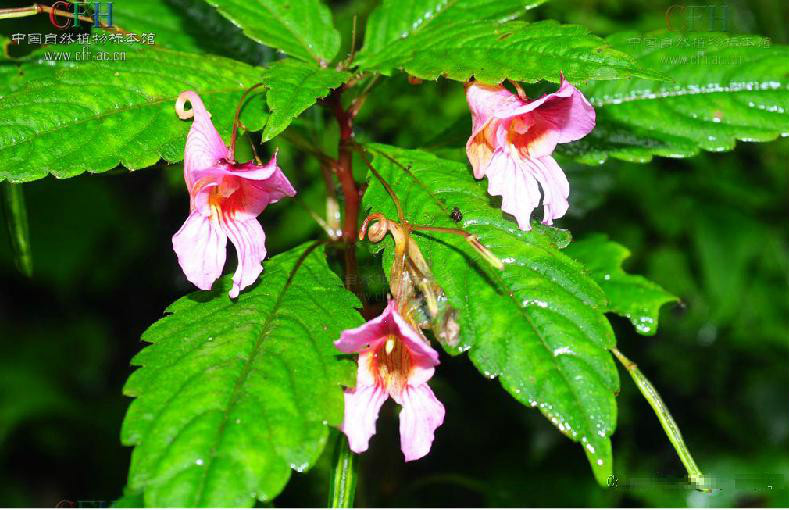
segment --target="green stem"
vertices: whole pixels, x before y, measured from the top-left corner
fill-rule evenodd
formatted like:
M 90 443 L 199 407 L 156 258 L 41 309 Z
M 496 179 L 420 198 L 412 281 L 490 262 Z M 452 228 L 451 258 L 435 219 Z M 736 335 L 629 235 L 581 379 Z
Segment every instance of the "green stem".
M 612 352 L 627 370 L 641 392 L 655 412 L 665 432 L 678 454 L 688 473 L 688 477 L 698 490 L 705 492 L 711 492 L 701 471 L 698 467 L 685 443 L 679 428 L 663 400 L 654 386 L 638 368 L 636 364 L 631 361 L 617 349 L 613 347 Z
M 351 452 L 346 438 L 344 434 L 340 433 L 337 437 L 334 452 L 334 463 L 331 475 L 331 483 L 329 496 L 328 507 L 333 508 L 352 508 L 356 489 L 356 456 Z
M 23 192 L 22 185 L 8 182 L 2 184 L 4 210 L 6 217 L 9 236 L 17 267 L 21 273 L 28 277 L 32 277 L 33 265 L 29 234 L 27 212 Z

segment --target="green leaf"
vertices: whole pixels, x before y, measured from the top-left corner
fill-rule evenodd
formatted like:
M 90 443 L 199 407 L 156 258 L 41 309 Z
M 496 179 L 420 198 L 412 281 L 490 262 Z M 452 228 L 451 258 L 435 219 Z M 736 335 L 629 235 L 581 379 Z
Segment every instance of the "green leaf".
M 408 37 L 395 41 L 379 53 L 369 54 L 356 61 L 364 69 L 390 75 L 394 69 L 401 69 L 416 77 L 433 80 L 441 76 L 456 80 L 465 81 L 473 77 L 485 82 L 497 83 L 507 78 L 533 82 L 544 80 L 558 82 L 562 71 L 570 82 L 594 79 L 611 79 L 641 75 L 656 77 L 654 73 L 638 68 L 627 54 L 610 48 L 602 39 L 589 33 L 583 26 L 561 25 L 553 21 L 545 21 L 534 23 L 481 20 L 477 21 L 464 19 L 456 22 L 434 23 Z
M 670 76 L 672 81 L 657 81 L 642 79 L 593 83 L 582 89 L 597 110 L 597 127 L 585 138 L 572 144 L 559 146 L 559 151 L 588 163 L 602 163 L 609 156 L 629 161 L 646 162 L 654 156 L 679 157 L 693 156 L 701 150 L 722 151 L 733 149 L 737 140 L 762 142 L 789 135 L 789 47 L 772 44 L 769 39 L 755 36 L 730 36 L 718 33 L 681 34 L 677 33 L 658 33 L 645 36 L 634 33 L 620 33 L 605 40 L 611 47 L 632 54 L 640 65 Z
M 279 49 L 292 56 L 326 65 L 336 56 L 340 46 L 340 35 L 333 25 L 331 11 L 318 0 L 204 0 L 217 8 L 220 13 L 242 28 L 245 34 L 252 39 L 268 46 Z
M 182 161 L 185 137 L 192 123 L 178 118 L 173 105 L 180 92 L 192 89 L 201 95 L 219 132 L 227 140 L 231 130 L 235 108 L 244 90 L 260 80 L 260 70 L 230 59 L 185 53 L 138 44 L 70 46 L 36 51 L 33 59 L 21 65 L 11 80 L 10 90 L 0 100 L 0 178 L 18 182 L 39 179 L 51 173 L 60 178 L 71 177 L 86 171 L 102 172 L 120 165 L 132 170 L 154 165 L 161 157 L 170 162 Z M 246 104 L 242 118 L 248 129 L 261 129 L 264 117 L 262 95 L 256 95 Z M 84 50 L 95 58 L 101 51 L 125 56 L 125 61 L 74 61 Z M 70 56 L 71 61 L 49 61 L 54 54 Z
M 271 113 L 266 125 L 262 134 L 262 140 L 266 141 L 278 135 L 297 117 L 304 111 L 315 103 L 317 99 L 325 97 L 333 89 L 341 85 L 350 77 L 350 73 L 336 71 L 329 68 L 323 68 L 293 59 L 284 59 L 273 64 L 264 72 L 263 79 L 268 89 L 267 96 L 267 103 Z
M 172 49 L 197 53 L 207 52 L 235 58 L 254 65 L 264 64 L 270 60 L 274 53 L 271 49 L 252 41 L 244 35 L 239 28 L 202 0 L 113 0 L 113 24 L 138 35 L 145 33 L 154 33 L 156 44 Z
M 574 242 L 566 248 L 565 253 L 582 263 L 590 274 L 604 291 L 608 300 L 608 310 L 629 319 L 639 333 L 652 336 L 657 330 L 660 307 L 666 303 L 679 301 L 676 297 L 666 291 L 659 285 L 641 276 L 628 274 L 622 268 L 623 261 L 630 256 L 629 250 L 620 244 L 610 241 L 602 234 L 595 234 L 583 240 Z
M 353 385 L 355 364 L 338 358 L 333 344 L 342 330 L 360 325 L 357 299 L 343 288 L 339 278 L 329 269 L 322 249 L 312 250 L 303 245 L 266 261 L 264 274 L 256 286 L 242 293 L 235 303 L 226 296 L 232 282 L 229 275 L 221 279 L 211 292 L 195 292 L 170 305 L 169 314 L 143 333 L 143 340 L 151 343 L 131 361 L 141 367 L 130 376 L 123 392 L 135 398 L 128 411 L 121 434 L 124 444 L 135 446 L 129 476 L 130 491 L 143 491 L 147 506 L 251 506 L 256 500 L 269 501 L 283 489 L 292 469 L 302 471 L 314 464 L 324 447 L 330 432 L 327 425 L 339 425 L 343 415 L 343 395 L 341 385 Z
M 363 47 L 357 56 L 357 62 L 380 58 L 403 41 L 414 36 L 430 26 L 484 20 L 502 21 L 514 19 L 526 11 L 545 2 L 544 0 L 384 0 L 380 6 L 371 14 L 367 22 Z
M 406 219 L 416 224 L 465 229 L 478 237 L 480 241 L 504 262 L 503 272 L 493 269 L 478 256 L 459 235 L 415 232 L 414 237 L 450 303 L 457 310 L 460 329 L 459 345 L 448 349 L 452 353 L 468 350 L 470 358 L 480 372 L 491 378 L 498 377 L 503 387 L 519 402 L 539 409 L 568 437 L 583 444 L 598 482 L 605 484 L 612 471 L 612 457 L 609 437 L 615 428 L 618 373 L 608 350 L 615 345 L 615 338 L 605 315 L 606 298 L 602 290 L 586 273 L 581 265 L 557 249 L 569 240 L 566 232 L 538 225 L 530 232 L 523 232 L 492 203 L 483 182 L 475 181 L 466 165 L 438 158 L 426 152 L 405 150 L 383 145 L 370 145 L 374 166 L 390 184 L 403 203 Z M 392 202 L 380 183 L 372 177 L 363 201 L 365 208 L 397 218 Z M 455 206 L 462 212 L 462 221 L 456 224 L 449 216 Z M 391 242 L 387 243 L 387 256 L 392 257 Z

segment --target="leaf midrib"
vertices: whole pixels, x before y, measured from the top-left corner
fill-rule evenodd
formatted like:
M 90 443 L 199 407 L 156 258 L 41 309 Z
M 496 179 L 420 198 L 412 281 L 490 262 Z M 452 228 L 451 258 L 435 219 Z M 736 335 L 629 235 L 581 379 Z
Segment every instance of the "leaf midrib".
M 264 341 L 269 335 L 285 296 L 294 281 L 296 274 L 319 244 L 315 244 L 309 248 L 296 260 L 295 264 L 278 296 L 276 301 L 265 321 L 260 333 L 250 354 L 245 361 L 244 367 L 232 390 L 231 395 L 214 438 L 213 444 L 207 460 L 207 464 L 203 470 L 198 487 L 195 493 L 197 503 L 200 507 L 204 497 L 205 486 L 209 472 L 214 465 L 214 460 L 229 419 L 231 411 L 235 408 L 241 398 L 241 389 L 247 380 Z

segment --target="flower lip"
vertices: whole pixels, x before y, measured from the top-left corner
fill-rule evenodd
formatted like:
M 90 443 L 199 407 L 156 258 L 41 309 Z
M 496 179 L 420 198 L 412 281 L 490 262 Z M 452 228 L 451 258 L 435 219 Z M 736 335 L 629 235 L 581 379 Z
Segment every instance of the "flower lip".
M 413 358 L 408 346 L 395 335 L 391 334 L 376 344 L 377 348 L 366 351 L 371 353 L 369 358 L 370 370 L 374 376 L 377 384 L 388 389 L 390 393 L 400 394 L 407 384 L 413 365 Z
M 359 359 L 356 386 L 345 390 L 345 406 L 342 430 L 347 436 L 351 450 L 359 454 L 368 449 L 370 437 L 375 434 L 379 410 L 389 396 L 402 406 L 400 417 L 401 449 L 406 461 L 418 460 L 430 451 L 436 429 L 443 423 L 445 411 L 443 405 L 435 396 L 427 383 L 434 373 L 434 368 L 438 363 L 438 354 L 397 311 L 396 303 L 390 300 L 382 314 L 359 327 L 344 331 L 335 345 L 345 353 L 359 352 Z
M 396 336 L 419 361 L 434 366 L 439 365 L 438 353 L 424 341 L 411 325 L 407 323 L 397 311 L 395 301 L 390 299 L 384 312 L 379 316 L 356 328 L 343 331 L 339 340 L 335 342 L 335 346 L 344 353 L 359 353 L 377 350 L 391 335 Z

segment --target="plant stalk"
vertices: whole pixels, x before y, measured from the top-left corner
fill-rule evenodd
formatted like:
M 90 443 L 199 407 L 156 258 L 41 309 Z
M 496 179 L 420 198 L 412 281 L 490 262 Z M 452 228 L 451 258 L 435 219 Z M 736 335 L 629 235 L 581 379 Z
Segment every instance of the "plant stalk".
M 328 507 L 333 508 L 353 508 L 357 478 L 356 455 L 350 451 L 347 439 L 344 434 L 339 433 L 335 443 L 333 468 L 331 474 L 331 483 L 329 496 Z
M 360 200 L 358 189 L 353 177 L 352 168 L 353 119 L 353 115 L 342 107 L 342 86 L 332 92 L 328 98 L 328 102 L 333 111 L 340 128 L 340 139 L 338 145 L 338 155 L 336 168 L 345 200 L 345 213 L 343 223 L 343 239 L 348 243 L 353 244 L 356 240 Z
M 353 121 L 355 112 L 344 108 L 342 102 L 342 94 L 347 86 L 343 85 L 331 92 L 324 103 L 333 113 L 340 129 L 337 158 L 333 166 L 340 183 L 344 201 L 342 232 L 344 247 L 345 287 L 358 296 L 363 304 L 363 316 L 369 319 L 370 315 L 358 276 L 356 253 L 357 229 L 360 205 L 359 189 L 354 179 L 352 169 Z M 335 443 L 333 468 L 331 477 L 328 506 L 332 508 L 349 508 L 353 506 L 356 486 L 355 459 L 344 434 L 340 433 Z M 327 179 L 327 185 L 331 184 Z
M 358 186 L 354 179 L 352 169 L 353 124 L 354 113 L 344 108 L 342 104 L 342 94 L 345 87 L 341 86 L 333 91 L 326 100 L 327 105 L 331 108 L 340 127 L 340 138 L 338 144 L 338 155 L 335 166 L 337 176 L 340 182 L 344 200 L 344 211 L 342 233 L 343 240 L 345 244 L 344 256 L 345 274 L 345 286 L 361 298 L 363 305 L 366 301 L 361 292 L 361 287 L 357 272 L 357 265 L 355 247 L 360 206 L 360 199 Z
M 636 364 L 631 361 L 617 349 L 613 347 L 612 352 L 627 370 L 638 388 L 655 412 L 667 436 L 674 447 L 686 469 L 690 480 L 698 490 L 705 492 L 711 492 L 701 471 L 698 467 L 685 443 L 678 426 L 667 407 L 654 386 L 638 368 Z
M 33 267 L 32 253 L 30 243 L 27 212 L 22 185 L 3 181 L 2 185 L 4 210 L 11 244 L 17 268 L 21 273 L 29 278 L 32 277 Z

